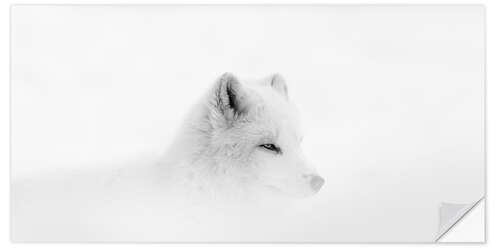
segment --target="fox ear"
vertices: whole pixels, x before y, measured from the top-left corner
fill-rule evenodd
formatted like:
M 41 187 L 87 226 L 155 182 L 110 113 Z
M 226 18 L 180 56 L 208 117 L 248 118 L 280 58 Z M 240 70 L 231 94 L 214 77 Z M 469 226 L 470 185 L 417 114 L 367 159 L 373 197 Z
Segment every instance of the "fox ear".
M 229 73 L 224 73 L 217 81 L 213 93 L 211 107 L 212 108 L 211 112 L 212 122 L 221 122 L 222 118 L 229 126 L 240 117 L 247 113 L 247 106 L 248 99 L 244 89 L 242 85 L 239 81 L 233 74 Z
M 270 84 L 272 88 L 279 92 L 281 94 L 286 98 L 288 99 L 288 89 L 285 81 L 283 77 L 279 74 L 276 74 L 272 75 Z

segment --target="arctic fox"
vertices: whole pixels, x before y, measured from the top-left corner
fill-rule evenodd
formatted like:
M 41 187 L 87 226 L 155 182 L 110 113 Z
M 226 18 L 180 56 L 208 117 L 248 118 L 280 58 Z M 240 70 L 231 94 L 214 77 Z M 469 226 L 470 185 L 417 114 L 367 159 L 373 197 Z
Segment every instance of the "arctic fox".
M 322 187 L 324 181 L 306 161 L 300 146 L 302 139 L 296 107 L 289 99 L 287 86 L 282 76 L 275 74 L 262 80 L 251 82 L 243 82 L 231 73 L 224 73 L 189 114 L 178 137 L 174 141 L 162 165 L 167 168 L 170 174 L 181 174 L 175 178 L 180 178 L 202 190 L 206 188 L 216 192 L 239 189 L 249 191 L 256 188 L 267 188 L 290 196 L 308 196 L 314 194 Z
M 286 82 L 278 74 L 253 82 L 243 82 L 232 74 L 224 73 L 212 86 L 188 114 L 170 148 L 161 160 L 148 164 L 129 164 L 123 167 L 104 170 L 73 171 L 67 175 L 61 174 L 57 177 L 16 182 L 12 187 L 12 239 L 16 241 L 90 241 L 193 240 L 193 234 L 200 240 L 227 240 L 231 231 L 236 239 L 242 235 L 266 235 L 262 229 L 242 234 L 242 224 L 246 225 L 245 230 L 255 230 L 264 224 L 272 231 L 270 221 L 279 220 L 274 226 L 284 225 L 280 204 L 285 204 L 294 198 L 314 195 L 325 182 L 306 161 L 300 147 L 302 138 L 296 109 L 289 98 Z

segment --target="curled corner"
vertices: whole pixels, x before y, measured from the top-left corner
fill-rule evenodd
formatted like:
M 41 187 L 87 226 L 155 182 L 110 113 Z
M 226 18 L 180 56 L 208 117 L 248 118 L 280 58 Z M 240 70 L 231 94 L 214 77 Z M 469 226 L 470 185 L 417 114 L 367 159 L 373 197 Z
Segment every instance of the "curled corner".
M 437 242 L 449 231 L 470 211 L 479 203 L 485 198 L 483 198 L 471 203 L 441 203 L 439 211 L 439 226 L 437 235 L 434 242 Z

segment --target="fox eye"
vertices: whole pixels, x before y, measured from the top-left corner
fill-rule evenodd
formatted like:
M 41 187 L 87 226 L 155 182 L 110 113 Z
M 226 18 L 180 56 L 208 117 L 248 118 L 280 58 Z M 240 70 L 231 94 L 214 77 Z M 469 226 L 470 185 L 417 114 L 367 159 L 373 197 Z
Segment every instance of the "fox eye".
M 277 146 L 274 144 L 263 144 L 258 146 L 266 150 L 272 151 L 276 153 L 281 153 L 281 149 Z

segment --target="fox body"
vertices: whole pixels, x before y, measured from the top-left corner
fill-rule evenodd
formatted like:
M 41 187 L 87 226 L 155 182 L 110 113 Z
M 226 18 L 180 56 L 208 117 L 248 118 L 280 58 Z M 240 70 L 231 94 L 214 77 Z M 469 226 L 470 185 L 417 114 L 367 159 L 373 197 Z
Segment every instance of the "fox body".
M 207 240 L 216 240 L 220 237 L 227 237 L 229 224 L 234 223 L 235 228 L 241 228 L 241 220 L 243 213 L 248 225 L 259 221 L 265 223 L 275 218 L 269 211 L 281 207 L 261 205 L 275 203 L 285 198 L 310 196 L 320 189 L 324 181 L 306 161 L 300 147 L 302 138 L 297 111 L 288 96 L 287 86 L 281 75 L 275 75 L 253 82 L 242 82 L 232 74 L 226 73 L 217 79 L 208 91 L 190 111 L 166 154 L 159 161 L 131 163 L 119 168 L 102 168 L 98 170 L 74 171 L 66 175 L 15 182 L 12 188 L 12 240 L 33 241 L 140 240 L 189 240 L 196 231 Z M 223 219 L 225 227 L 216 229 Z

